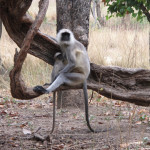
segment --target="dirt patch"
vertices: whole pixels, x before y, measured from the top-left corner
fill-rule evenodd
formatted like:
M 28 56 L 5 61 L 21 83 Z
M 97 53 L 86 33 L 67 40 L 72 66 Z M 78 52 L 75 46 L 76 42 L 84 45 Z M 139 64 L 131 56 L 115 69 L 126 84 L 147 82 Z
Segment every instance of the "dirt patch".
M 83 149 L 106 150 L 113 150 L 128 149 L 132 150 L 138 149 L 142 150 L 150 149 L 150 135 L 149 108 L 141 107 L 131 104 L 118 101 L 110 100 L 100 97 L 96 95 L 89 105 L 90 113 L 90 118 L 91 124 L 94 129 L 109 129 L 105 132 L 91 133 L 87 127 L 84 117 L 84 110 L 77 108 L 73 108 L 61 109 L 57 110 L 56 117 L 56 125 L 54 133 L 51 136 L 50 134 L 52 123 L 52 105 L 47 102 L 49 98 L 45 97 L 34 100 L 28 101 L 23 101 L 17 100 L 5 95 L 10 95 L 5 91 L 1 91 L 0 95 L 3 97 L 0 100 L 0 150 L 17 150 L 24 149 L 22 150 L 51 149 L 57 150 L 64 149 L 68 149 L 72 150 Z M 33 133 L 40 128 L 40 129 L 37 133 L 42 136 L 49 135 L 49 139 L 42 142 L 30 137 L 32 135 L 27 135 L 27 133 Z

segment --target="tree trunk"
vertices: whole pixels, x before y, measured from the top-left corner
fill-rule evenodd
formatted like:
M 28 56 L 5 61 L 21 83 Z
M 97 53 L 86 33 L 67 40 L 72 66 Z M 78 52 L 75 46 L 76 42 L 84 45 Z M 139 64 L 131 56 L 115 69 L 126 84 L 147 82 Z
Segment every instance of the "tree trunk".
M 2 30 L 2 22 L 0 18 L 0 38 L 1 40 Z M 0 73 L 1 75 L 2 66 L 1 59 L 1 55 L 0 57 Z
M 75 35 L 76 39 L 83 43 L 87 49 L 88 43 L 89 25 L 89 19 L 90 5 L 90 1 L 92 0 L 72 0 L 74 1 L 66 0 L 57 0 L 57 33 L 60 29 L 65 28 L 67 28 L 71 30 Z M 83 90 L 67 90 L 69 91 L 58 92 L 58 96 L 57 101 L 59 106 L 57 107 L 60 108 L 60 104 L 62 107 L 71 106 L 83 107 L 84 104 L 83 97 L 84 99 Z M 61 101 L 60 98 L 62 98 L 62 104 L 59 102 Z
M 109 98 L 125 101 L 139 105 L 150 106 L 150 70 L 142 69 L 128 69 L 117 67 L 106 67 L 98 65 L 91 63 L 91 72 L 88 81 L 88 89 L 91 89 Z M 28 1 L 24 2 L 24 0 L 0 0 L 0 17 L 9 35 L 20 48 L 23 41 L 33 21 L 26 13 L 26 12 L 30 6 L 32 1 Z M 54 64 L 54 54 L 60 51 L 59 47 L 51 37 L 38 31 L 37 33 L 31 42 L 31 45 L 28 51 L 28 53 L 37 57 L 49 64 L 52 65 Z M 14 97 L 20 99 L 30 99 L 39 96 L 39 94 L 32 92 L 33 89 L 26 88 L 29 90 L 23 91 L 22 95 L 18 95 L 15 91 L 11 91 L 13 96 Z M 82 87 L 60 87 L 61 90 L 66 89 L 79 89 Z M 84 36 L 80 36 L 85 39 L 89 37 Z M 13 85 L 11 85 L 11 88 L 17 88 Z M 84 40 L 80 41 L 86 45 Z M 77 39 L 81 39 L 79 38 L 76 36 Z M 11 79 L 14 77 L 12 75 Z M 85 16 L 82 17 L 85 19 Z M 88 35 L 85 31 L 86 35 Z
M 93 3 L 93 8 L 92 6 L 91 11 L 95 21 L 95 27 L 97 25 L 99 29 L 101 26 L 104 26 L 105 22 L 103 17 L 101 15 L 100 2 L 100 0 L 94 0 L 92 1 Z
M 105 21 L 104 20 L 104 19 L 101 14 L 100 4 L 100 0 L 97 0 L 95 1 L 96 5 L 96 9 L 97 15 L 97 19 L 102 27 L 103 26 L 104 26 Z
M 149 66 L 150 64 L 150 26 L 149 28 Z
M 4 74 L 6 70 L 6 69 L 2 63 L 1 56 L 0 57 L 0 75 Z M 1 40 L 2 30 L 2 22 L 0 18 L 0 38 Z
M 0 18 L 0 38 L 1 40 L 2 30 L 2 22 Z

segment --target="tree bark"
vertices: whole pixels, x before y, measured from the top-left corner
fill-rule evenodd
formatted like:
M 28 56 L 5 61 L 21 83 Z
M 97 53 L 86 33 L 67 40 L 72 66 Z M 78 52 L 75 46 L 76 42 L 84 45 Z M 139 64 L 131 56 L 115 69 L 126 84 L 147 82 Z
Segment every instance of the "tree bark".
M 94 0 L 92 1 L 93 3 L 93 8 L 92 6 L 91 11 L 95 21 L 95 27 L 97 24 L 99 29 L 100 27 L 103 26 L 104 26 L 105 22 L 103 17 L 101 15 L 100 2 L 100 0 Z
M 149 66 L 150 64 L 150 26 L 149 28 Z
M 91 63 L 91 72 L 90 76 L 88 80 L 88 89 L 91 89 L 109 98 L 125 101 L 139 105 L 150 106 L 150 70 L 142 69 L 128 69 L 117 67 L 106 67 L 98 65 Z M 24 2 L 24 0 L 0 0 L 0 17 L 9 35 L 20 48 L 29 28 L 34 21 L 27 15 L 25 13 L 30 6 L 32 1 L 28 1 Z M 54 61 L 54 57 L 53 57 L 55 53 L 60 51 L 59 45 L 53 41 L 51 37 L 38 31 L 34 38 L 28 51 L 31 54 L 43 60 L 47 63 L 53 65 Z M 37 93 L 28 94 L 32 91 L 32 87 L 31 90 L 27 92 L 28 96 L 25 95 L 21 96 L 14 93 L 11 94 L 16 96 L 13 97 L 20 99 L 30 99 L 39 96 Z M 62 87 L 60 89 L 67 89 L 74 88 L 72 89 L 78 88 L 78 89 L 82 87 Z M 14 88 L 16 87 L 11 87 Z
M 1 55 L 0 58 L 0 75 L 4 74 L 6 70 L 5 66 L 2 64 Z M 1 40 L 2 32 L 2 22 L 0 18 L 0 38 Z
M 104 27 L 105 22 L 103 17 L 101 15 L 100 2 L 100 0 L 97 0 L 95 1 L 96 5 L 96 9 L 97 15 L 97 19 L 102 27 L 103 25 Z
M 14 59 L 14 66 L 12 70 L 10 72 L 10 80 L 11 90 L 12 96 L 16 97 L 20 96 L 19 97 L 23 98 L 25 96 L 27 97 L 31 95 L 35 93 L 34 92 L 31 88 L 27 88 L 24 82 L 21 77 L 21 72 L 22 66 L 27 55 L 27 53 L 30 47 L 31 43 L 31 42 L 36 34 L 40 26 L 43 21 L 48 7 L 49 1 L 50 0 L 40 0 L 39 5 L 39 11 L 38 15 L 37 15 L 35 20 L 28 31 L 25 37 L 21 46 L 21 48 L 19 52 L 16 51 L 16 53 Z
M 1 40 L 2 30 L 2 22 L 0 18 L 0 38 Z
M 88 42 L 89 26 L 89 20 L 90 6 L 91 0 L 85 0 L 87 1 L 81 0 L 58 0 L 56 1 L 57 3 L 57 33 L 60 29 L 65 28 L 67 28 L 71 30 L 75 35 L 76 39 L 83 43 L 86 48 L 88 46 Z
M 78 40 L 85 45 L 86 49 L 88 45 L 89 24 L 89 18 L 90 6 L 91 0 L 71 0 L 73 1 L 67 0 L 57 0 L 57 33 L 60 29 L 65 28 L 67 28 L 71 30 L 74 34 L 76 39 Z M 83 107 L 84 105 L 84 103 L 83 98 L 84 100 L 83 90 L 70 90 L 66 91 L 58 92 L 57 104 L 62 106 L 63 107 L 72 106 Z M 62 98 L 62 104 L 60 103 L 61 99 L 59 98 Z M 60 108 L 60 106 L 57 107 Z
M 150 24 L 150 13 L 148 9 L 144 6 L 143 2 L 141 2 L 140 7 L 143 12 L 147 18 L 147 19 L 149 22 Z

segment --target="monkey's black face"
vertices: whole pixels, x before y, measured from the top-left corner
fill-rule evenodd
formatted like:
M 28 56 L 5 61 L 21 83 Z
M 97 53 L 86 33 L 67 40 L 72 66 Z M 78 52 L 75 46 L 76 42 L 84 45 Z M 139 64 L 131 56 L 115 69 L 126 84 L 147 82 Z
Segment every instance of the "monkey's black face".
M 66 32 L 64 32 L 63 34 L 62 32 L 61 41 L 70 41 L 70 33 Z

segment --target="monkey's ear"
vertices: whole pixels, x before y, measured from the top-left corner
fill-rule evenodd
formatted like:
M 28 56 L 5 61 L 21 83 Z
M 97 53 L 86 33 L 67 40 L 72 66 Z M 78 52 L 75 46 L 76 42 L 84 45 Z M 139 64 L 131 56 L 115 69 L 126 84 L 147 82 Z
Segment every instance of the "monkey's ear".
M 54 59 L 56 59 L 59 55 L 63 55 L 59 52 L 57 52 L 56 54 L 55 52 Z
M 57 59 L 62 60 L 63 58 L 62 54 L 59 52 L 57 52 L 54 56 L 55 61 Z
M 35 86 L 33 89 L 34 92 L 41 94 L 43 94 L 47 93 L 47 90 L 45 89 L 41 86 Z

